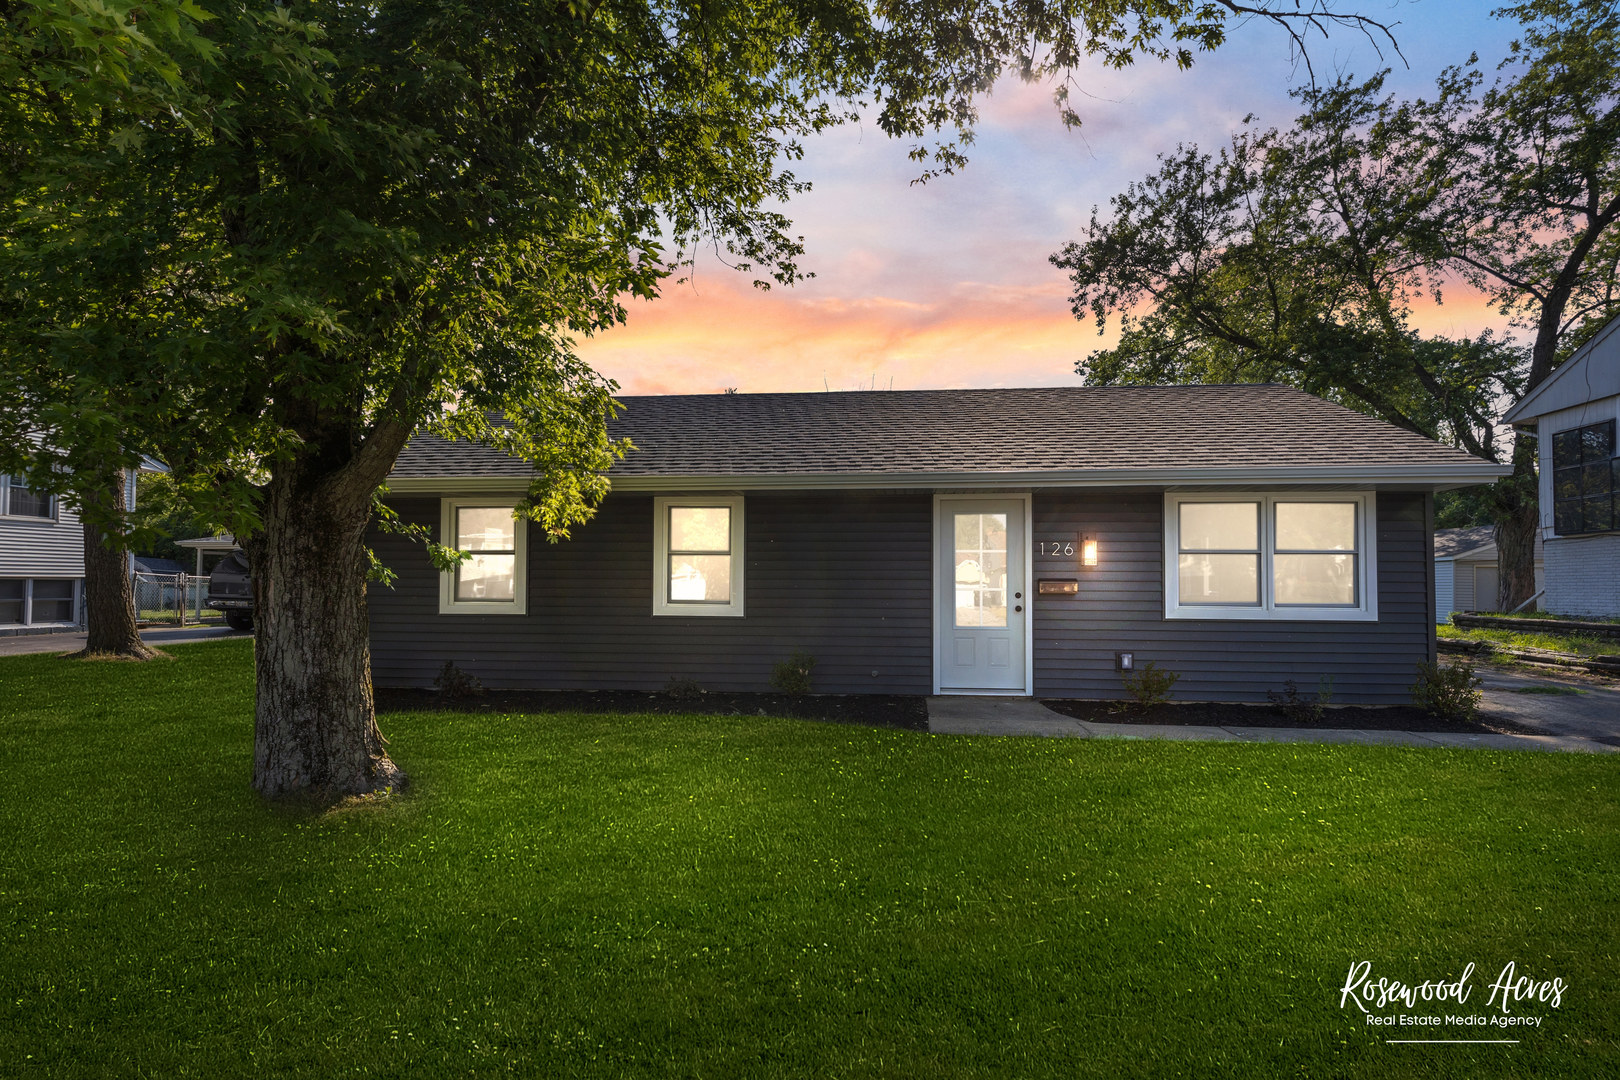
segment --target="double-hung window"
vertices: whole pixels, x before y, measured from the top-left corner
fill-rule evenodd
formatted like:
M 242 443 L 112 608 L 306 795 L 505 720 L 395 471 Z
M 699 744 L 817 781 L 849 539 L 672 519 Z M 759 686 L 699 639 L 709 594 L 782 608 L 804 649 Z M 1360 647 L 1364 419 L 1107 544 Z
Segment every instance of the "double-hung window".
M 471 555 L 452 570 L 441 573 L 440 612 L 446 614 L 523 614 L 526 610 L 526 519 L 514 517 L 514 503 L 486 500 L 442 500 L 441 542 Z
M 1165 610 L 1167 618 L 1375 621 L 1376 617 L 1376 573 L 1371 524 L 1375 510 L 1373 493 L 1201 494 L 1166 494 Z
M 744 501 L 742 496 L 658 497 L 654 499 L 654 615 L 743 616 L 743 519 Z
M 37 493 L 26 487 L 21 476 L 0 477 L 0 513 L 9 516 L 52 520 L 56 519 L 56 500 L 52 495 Z
M 1616 420 L 1607 421 L 1556 433 L 1553 437 L 1553 515 L 1554 533 L 1559 536 L 1620 530 L 1620 457 L 1616 457 Z

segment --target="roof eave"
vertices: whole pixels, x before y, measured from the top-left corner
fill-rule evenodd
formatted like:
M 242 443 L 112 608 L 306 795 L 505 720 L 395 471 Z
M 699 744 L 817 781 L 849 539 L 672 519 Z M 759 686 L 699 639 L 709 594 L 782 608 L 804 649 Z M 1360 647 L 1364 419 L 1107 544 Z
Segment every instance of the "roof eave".
M 996 472 L 921 472 L 663 475 L 610 477 L 615 491 L 773 490 L 930 488 L 934 489 L 1102 487 L 1155 487 L 1278 484 L 1402 484 L 1439 490 L 1492 482 L 1513 472 L 1511 466 L 1481 461 L 1451 466 L 1419 465 L 1415 466 L 1187 467 L 1168 469 L 1015 470 Z M 395 494 L 438 492 L 448 490 L 475 492 L 520 491 L 527 489 L 527 479 L 515 476 L 390 477 L 388 487 Z

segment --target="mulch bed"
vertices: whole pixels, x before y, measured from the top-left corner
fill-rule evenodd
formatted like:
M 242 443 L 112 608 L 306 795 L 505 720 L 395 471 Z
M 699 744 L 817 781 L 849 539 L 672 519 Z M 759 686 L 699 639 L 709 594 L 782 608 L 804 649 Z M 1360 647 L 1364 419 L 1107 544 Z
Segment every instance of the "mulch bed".
M 425 689 L 378 689 L 375 693 L 378 711 L 444 711 L 536 713 L 629 713 L 781 716 L 925 732 L 928 728 L 926 698 L 913 695 L 788 695 L 769 693 L 706 693 L 678 697 L 659 692 L 605 691 L 488 691 L 474 698 L 447 701 L 438 691 Z
M 1422 731 L 1472 734 L 1539 734 L 1535 730 L 1497 719 L 1468 722 L 1439 719 L 1413 706 L 1365 707 L 1334 707 L 1326 709 L 1320 722 L 1288 716 L 1280 708 L 1267 704 L 1172 702 L 1158 704 L 1143 712 L 1132 707 L 1129 711 L 1113 712 L 1119 702 L 1065 699 L 1042 699 L 1042 704 L 1055 711 L 1086 722 L 1207 726 Z

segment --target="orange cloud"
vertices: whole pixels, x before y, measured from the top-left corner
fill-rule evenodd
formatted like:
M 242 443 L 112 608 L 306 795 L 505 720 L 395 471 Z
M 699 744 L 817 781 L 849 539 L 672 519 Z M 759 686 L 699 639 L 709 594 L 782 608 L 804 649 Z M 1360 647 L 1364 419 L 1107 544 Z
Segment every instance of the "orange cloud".
M 1075 362 L 1107 341 L 1069 313 L 1062 283 L 1033 288 L 964 282 L 939 298 L 923 301 L 874 296 L 851 298 L 816 294 L 809 289 L 760 292 L 739 281 L 710 279 L 699 289 L 677 287 L 655 303 L 635 302 L 626 325 L 580 343 L 581 355 L 630 394 L 715 392 L 730 386 L 749 392 L 848 389 L 870 385 L 899 389 L 1073 384 Z

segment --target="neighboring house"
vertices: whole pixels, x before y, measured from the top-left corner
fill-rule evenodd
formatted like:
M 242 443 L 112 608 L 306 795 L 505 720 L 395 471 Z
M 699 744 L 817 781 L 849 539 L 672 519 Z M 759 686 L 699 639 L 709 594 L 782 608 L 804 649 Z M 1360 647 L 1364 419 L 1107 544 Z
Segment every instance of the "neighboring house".
M 84 533 L 76 509 L 58 497 L 30 491 L 19 477 L 0 475 L 0 635 L 63 631 L 83 625 Z
M 371 658 L 377 685 L 426 686 L 449 660 L 493 687 L 657 690 L 679 677 L 716 691 L 767 690 L 773 665 L 799 650 L 816 657 L 814 690 L 826 693 L 982 693 L 1105 698 L 1122 696 L 1121 655 L 1180 673 L 1176 698 L 1259 701 L 1291 678 L 1309 692 L 1330 676 L 1338 702 L 1405 703 L 1419 662 L 1434 658 L 1433 491 L 1495 480 L 1508 470 L 1285 386 L 1247 385 L 632 397 L 610 427 L 638 448 L 611 470 L 613 489 L 593 519 L 556 544 L 510 513 L 531 475 L 526 464 L 482 446 L 417 436 L 389 477 L 390 502 L 402 518 L 473 554 L 457 571 L 440 574 L 411 538 L 375 532 L 367 540 L 399 579 L 370 591 Z
M 1447 623 L 1451 612 L 1495 611 L 1497 605 L 1498 558 L 1493 525 L 1437 530 L 1434 537 L 1436 612 L 1438 622 Z M 1545 588 L 1542 542 L 1536 540 L 1535 587 L 1539 595 Z
M 1538 435 L 1540 534 L 1544 544 L 1546 594 L 1539 606 L 1554 613 L 1577 616 L 1620 617 L 1620 444 L 1616 431 L 1620 415 L 1620 321 L 1617 317 L 1504 416 L 1504 422 Z

